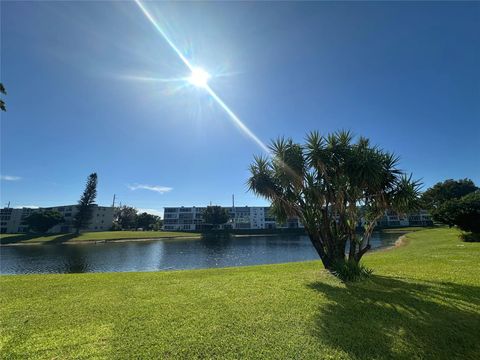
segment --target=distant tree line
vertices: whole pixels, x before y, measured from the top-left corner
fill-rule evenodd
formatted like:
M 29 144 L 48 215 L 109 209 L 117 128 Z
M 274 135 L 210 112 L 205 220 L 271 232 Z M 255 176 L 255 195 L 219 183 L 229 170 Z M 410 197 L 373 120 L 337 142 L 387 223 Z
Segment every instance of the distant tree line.
M 123 205 L 125 206 L 116 207 L 114 214 L 114 221 L 113 225 L 112 230 L 130 230 L 134 229 L 151 230 L 161 230 L 163 225 L 163 221 L 160 216 L 150 214 L 145 212 L 139 213 L 138 210 L 133 207 Z

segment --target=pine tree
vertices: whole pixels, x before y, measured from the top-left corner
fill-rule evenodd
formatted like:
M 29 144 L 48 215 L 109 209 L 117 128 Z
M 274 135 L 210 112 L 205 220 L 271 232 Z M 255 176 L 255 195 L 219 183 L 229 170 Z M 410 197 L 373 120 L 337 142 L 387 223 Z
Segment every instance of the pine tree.
M 97 187 L 97 173 L 91 173 L 88 178 L 85 189 L 78 203 L 78 211 L 74 219 L 74 226 L 78 235 L 81 229 L 87 227 L 91 220 L 93 213 L 93 207 L 97 193 L 96 187 Z
M 0 110 L 5 111 L 6 111 L 6 107 L 5 103 L 3 99 L 0 99 Z M 3 84 L 4 83 L 0 83 L 0 93 L 4 95 L 8 94 L 7 93 Z

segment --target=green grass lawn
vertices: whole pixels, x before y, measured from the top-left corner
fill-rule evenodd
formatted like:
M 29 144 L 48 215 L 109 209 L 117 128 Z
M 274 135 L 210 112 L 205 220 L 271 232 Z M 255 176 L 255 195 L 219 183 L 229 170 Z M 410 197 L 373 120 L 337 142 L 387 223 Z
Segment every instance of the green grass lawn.
M 157 359 L 175 358 L 192 359 L 226 358 L 245 359 L 266 358 L 281 359 L 480 359 L 480 243 L 461 243 L 456 230 L 432 229 L 409 234 L 407 244 L 397 249 L 369 254 L 364 262 L 376 272 L 372 279 L 361 283 L 344 284 L 323 270 L 320 261 L 249 267 L 171 272 L 4 276 L 0 278 L 0 312 L 1 330 L 0 355 L 1 359 L 132 358 Z
M 82 233 L 77 236 L 76 234 L 54 234 L 45 236 L 32 234 L 0 234 L 0 241 L 2 244 L 17 243 L 40 243 L 49 244 L 69 242 L 88 241 L 100 241 L 104 240 L 109 241 L 113 240 L 140 239 L 169 238 L 191 237 L 200 238 L 201 234 L 196 233 L 174 232 L 156 231 L 104 231 L 100 232 L 88 232 Z

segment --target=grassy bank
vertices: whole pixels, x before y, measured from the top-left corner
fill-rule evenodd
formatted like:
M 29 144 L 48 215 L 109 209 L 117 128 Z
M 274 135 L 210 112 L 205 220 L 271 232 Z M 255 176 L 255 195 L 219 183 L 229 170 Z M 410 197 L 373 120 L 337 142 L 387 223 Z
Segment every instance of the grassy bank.
M 72 242 L 99 241 L 125 240 L 142 239 L 171 238 L 180 238 L 191 237 L 200 238 L 201 234 L 192 233 L 176 232 L 154 231 L 105 231 L 101 232 L 88 232 L 82 233 L 77 236 L 76 234 L 56 234 L 48 235 L 26 234 L 0 234 L 0 244 L 23 243 L 30 244 L 35 243 L 50 244 Z
M 41 359 L 62 358 L 204 358 L 393 359 L 478 359 L 480 355 L 478 336 L 480 329 L 480 278 L 478 271 L 480 260 L 480 243 L 460 243 L 456 230 L 432 229 L 409 234 L 407 245 L 390 251 L 379 252 L 366 256 L 365 263 L 375 270 L 375 276 L 367 282 L 345 285 L 324 271 L 319 261 L 250 267 L 171 272 L 9 276 L 0 277 L 1 358 Z

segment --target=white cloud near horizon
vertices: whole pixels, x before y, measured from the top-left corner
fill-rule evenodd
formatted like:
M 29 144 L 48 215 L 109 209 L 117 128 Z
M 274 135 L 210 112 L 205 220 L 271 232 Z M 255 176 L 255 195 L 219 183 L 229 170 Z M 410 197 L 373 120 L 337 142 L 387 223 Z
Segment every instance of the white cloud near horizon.
M 16 181 L 21 180 L 21 177 L 17 176 L 5 175 L 0 175 L 0 179 L 2 180 L 9 181 Z
M 137 210 L 139 214 L 145 212 L 149 214 L 159 216 L 163 218 L 163 211 L 162 211 L 155 209 L 141 208 L 137 208 Z
M 133 191 L 140 189 L 145 190 L 153 191 L 162 194 L 169 192 L 174 189 L 173 188 L 164 186 L 156 185 L 136 184 L 134 185 L 128 185 L 128 188 Z
M 40 208 L 40 206 L 34 205 L 21 205 L 13 207 L 16 209 L 27 208 L 32 208 L 36 209 Z

